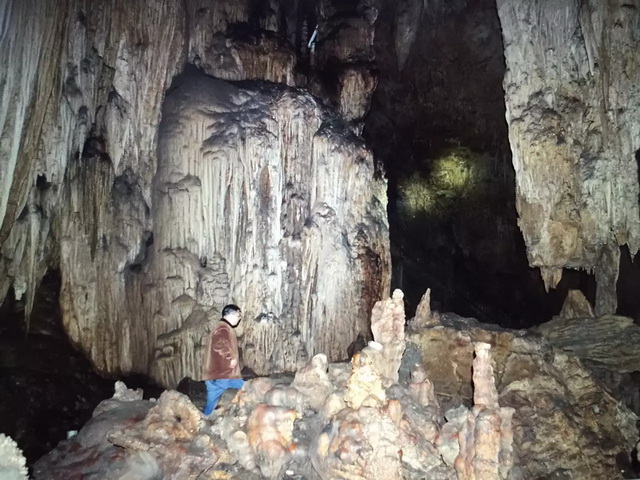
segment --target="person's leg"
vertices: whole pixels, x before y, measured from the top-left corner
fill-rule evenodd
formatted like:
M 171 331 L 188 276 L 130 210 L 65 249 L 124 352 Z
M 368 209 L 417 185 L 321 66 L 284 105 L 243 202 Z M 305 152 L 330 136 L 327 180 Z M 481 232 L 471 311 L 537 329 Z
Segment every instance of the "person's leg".
M 207 401 L 203 413 L 208 416 L 215 408 L 221 395 L 227 387 L 222 384 L 223 380 L 206 380 L 205 383 L 207 390 Z
M 230 379 L 226 381 L 228 382 L 225 387 L 226 388 L 241 389 L 245 382 L 243 379 Z

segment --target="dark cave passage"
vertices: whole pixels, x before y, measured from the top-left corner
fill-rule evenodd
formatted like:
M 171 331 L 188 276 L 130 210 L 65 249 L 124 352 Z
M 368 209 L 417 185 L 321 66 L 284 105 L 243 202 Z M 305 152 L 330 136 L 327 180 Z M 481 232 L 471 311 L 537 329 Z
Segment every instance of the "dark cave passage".
M 0 399 L 0 431 L 14 438 L 23 450 L 29 465 L 51 450 L 62 440 L 67 438 L 67 432 L 79 430 L 91 417 L 91 413 L 101 401 L 112 396 L 115 378 L 105 378 L 95 372 L 86 357 L 72 346 L 62 326 L 59 300 L 60 276 L 59 271 L 49 271 L 42 280 L 34 300 L 34 307 L 27 331 L 23 301 L 16 300 L 12 290 L 0 307 L 0 389 L 3 393 Z M 123 379 L 130 388 L 143 388 L 146 397 L 159 395 L 161 389 L 142 376 L 129 376 Z
M 509 147 L 502 82 L 505 70 L 501 32 L 495 3 L 487 0 L 478 2 L 452 2 L 447 5 L 436 4 L 425 8 L 404 65 L 400 66 L 397 59 L 398 44 L 394 40 L 393 18 L 403 14 L 399 5 L 386 4 L 378 19 L 376 53 L 381 76 L 363 132 L 378 159 L 384 163 L 389 178 L 389 213 L 393 267 L 393 286 L 405 290 L 408 313 L 413 312 L 426 288 L 432 288 L 432 299 L 437 308 L 484 321 L 519 328 L 544 322 L 559 311 L 562 303 L 561 292 L 545 293 L 539 271 L 528 266 L 523 238 L 518 228 L 515 204 L 515 180 Z

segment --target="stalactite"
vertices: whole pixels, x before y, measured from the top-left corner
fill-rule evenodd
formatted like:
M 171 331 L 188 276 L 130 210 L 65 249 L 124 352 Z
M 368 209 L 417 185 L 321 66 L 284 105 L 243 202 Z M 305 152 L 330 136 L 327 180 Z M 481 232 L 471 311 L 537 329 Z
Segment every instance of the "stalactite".
M 619 254 L 601 255 L 603 249 L 611 253 L 627 243 L 633 256 L 640 246 L 640 231 L 638 169 L 634 154 L 640 146 L 640 92 L 637 87 L 637 79 L 640 75 L 637 28 L 640 12 L 620 2 L 574 2 L 570 0 L 556 2 L 499 0 L 497 4 L 503 32 L 507 70 L 504 82 L 510 138 L 516 175 L 517 205 L 520 217 L 519 225 L 525 237 L 530 265 L 541 268 L 547 288 L 554 287 L 560 279 L 562 268 L 595 269 L 599 276 L 598 311 L 602 314 L 615 312 L 615 279 L 617 275 Z
M 271 99 L 255 90 L 242 92 L 238 104 L 260 97 L 262 103 L 236 123 L 233 111 L 206 114 L 222 135 L 203 142 L 201 174 L 153 183 L 162 168 L 157 161 L 158 128 L 164 96 L 185 62 L 193 62 L 201 72 L 232 80 L 265 80 L 304 87 L 310 79 L 296 69 L 300 53 L 280 36 L 296 26 L 298 18 L 315 18 L 308 7 L 299 5 L 290 13 L 276 0 L 260 5 L 250 1 L 146 1 L 45 0 L 41 2 L 10 0 L 0 7 L 3 29 L 0 54 L 8 67 L 0 72 L 0 157 L 0 298 L 12 287 L 30 305 L 35 286 L 49 266 L 59 267 L 63 279 L 60 299 L 64 324 L 73 342 L 84 350 L 98 369 L 114 373 L 134 371 L 150 374 L 167 383 L 176 383 L 185 372 L 197 377 L 205 320 L 217 316 L 219 307 L 234 298 L 255 315 L 247 325 L 243 350 L 248 364 L 263 365 L 265 371 L 284 368 L 292 370 L 323 349 L 332 359 L 345 356 L 349 342 L 368 330 L 368 312 L 388 284 L 388 237 L 385 217 L 386 195 L 383 183 L 360 180 L 374 177 L 373 158 L 360 139 L 347 133 L 337 114 L 322 128 L 327 112 L 311 96 L 299 94 Z M 334 52 L 352 51 L 373 38 L 372 9 L 361 22 L 356 18 L 338 43 L 330 42 Z M 194 226 L 161 224 L 168 205 L 156 205 L 156 186 L 174 203 L 194 195 L 173 213 L 181 218 L 198 208 L 203 219 Z M 363 115 L 375 82 L 370 74 L 350 83 L 344 103 L 356 105 Z M 338 25 L 342 10 L 331 11 L 317 21 Z M 246 179 L 260 164 L 265 180 L 258 186 Z M 202 188 L 203 179 L 217 179 L 214 190 Z M 230 245 L 224 256 L 215 250 L 222 242 Z M 239 231 L 246 235 L 246 245 L 233 240 Z M 238 167 L 229 171 L 219 166 L 225 162 Z M 333 301 L 317 294 L 324 287 Z M 335 260 L 326 260 L 333 250 L 340 252 Z M 184 133 L 197 138 L 202 129 Z M 253 211 L 273 216 L 253 218 Z M 351 282 L 349 278 L 368 278 L 367 282 Z M 345 208 L 351 200 L 360 206 Z M 315 263 L 299 268 L 308 259 Z M 168 291 L 177 295 L 161 298 Z

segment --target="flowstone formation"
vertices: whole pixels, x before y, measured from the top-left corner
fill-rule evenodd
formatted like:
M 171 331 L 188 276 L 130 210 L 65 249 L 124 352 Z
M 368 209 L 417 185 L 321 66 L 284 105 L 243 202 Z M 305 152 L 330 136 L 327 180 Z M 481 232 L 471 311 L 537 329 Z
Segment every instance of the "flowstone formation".
M 324 352 L 331 361 L 345 358 L 348 346 L 358 335 L 368 337 L 368 316 L 377 298 L 388 288 L 388 244 L 385 183 L 375 179 L 373 156 L 363 143 L 312 97 L 300 91 L 270 86 L 242 88 L 197 73 L 180 77 L 166 99 L 160 131 L 158 169 L 155 179 L 154 243 L 141 276 L 154 288 L 144 297 L 144 311 L 154 313 L 145 324 L 159 324 L 167 331 L 160 338 L 155 375 L 173 385 L 185 375 L 196 376 L 201 369 L 202 335 L 226 299 L 241 299 L 245 316 L 243 341 L 244 362 L 258 373 L 298 370 L 314 354 Z
M 507 70 L 504 83 L 510 139 L 516 178 L 519 223 L 527 245 L 530 265 L 540 267 L 547 287 L 556 287 L 564 268 L 584 269 L 595 272 L 598 288 L 595 309 L 597 315 L 616 313 L 616 288 L 620 256 L 619 246 L 627 244 L 633 256 L 640 246 L 638 163 L 640 148 L 640 68 L 638 26 L 640 22 L 640 10 L 636 2 L 587 0 L 536 1 L 498 0 L 497 5 L 503 32 Z
M 368 314 L 376 299 L 388 290 L 389 270 L 385 183 L 358 135 L 374 88 L 372 35 L 377 10 L 366 2 L 307 2 L 235 0 L 144 1 L 10 0 L 0 8 L 0 57 L 6 66 L 0 74 L 0 299 L 11 290 L 25 302 L 28 319 L 38 283 L 50 267 L 62 274 L 61 302 L 64 328 L 100 371 L 114 374 L 139 372 L 172 387 L 183 375 L 197 376 L 207 321 L 229 300 L 242 304 L 247 320 L 245 360 L 258 371 L 292 370 L 322 350 L 333 360 L 346 357 L 346 347 L 367 329 Z M 187 64 L 207 75 L 228 81 L 256 81 L 250 87 L 217 81 L 191 100 L 212 100 L 211 105 L 182 105 L 167 93 Z M 189 115 L 174 114 L 185 124 L 172 133 L 165 122 L 159 133 L 165 96 L 178 108 L 189 110 Z M 273 341 L 274 354 L 264 346 Z

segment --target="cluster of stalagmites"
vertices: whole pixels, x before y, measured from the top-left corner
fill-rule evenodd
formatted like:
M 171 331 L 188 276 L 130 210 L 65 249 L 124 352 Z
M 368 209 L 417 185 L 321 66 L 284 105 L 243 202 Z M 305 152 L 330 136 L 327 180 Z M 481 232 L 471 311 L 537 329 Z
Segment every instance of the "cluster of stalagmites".
M 431 312 L 428 292 L 406 327 L 402 292 L 396 291 L 392 298 L 375 304 L 371 321 L 374 340 L 352 357 L 350 363 L 330 363 L 323 353 L 315 356 L 293 375 L 274 375 L 249 380 L 232 400 L 229 394 L 210 418 L 205 418 L 188 397 L 175 391 L 165 391 L 157 401 L 150 401 L 118 382 L 115 396 L 99 405 L 90 421 L 81 431 L 35 464 L 35 479 L 66 479 L 90 471 L 111 479 L 233 479 L 285 478 L 290 479 L 513 479 L 553 478 L 620 479 L 632 466 L 630 455 L 638 441 L 636 400 L 608 387 L 606 378 L 629 371 L 629 360 L 621 366 L 601 365 L 597 371 L 591 367 L 595 357 L 572 355 L 554 322 L 539 330 L 550 339 L 533 332 L 508 330 L 451 314 Z M 575 301 L 562 310 L 570 317 L 582 311 Z
M 511 408 L 500 408 L 490 361 L 490 345 L 480 342 L 475 345 L 476 356 L 473 364 L 474 404 L 470 409 L 462 406 L 443 414 L 432 385 L 420 364 L 414 364 L 407 380 L 398 382 L 398 374 L 405 349 L 404 331 L 405 319 L 401 292 L 396 291 L 391 299 L 378 303 L 373 311 L 372 325 L 375 341 L 353 356 L 350 363 L 329 363 L 323 354 L 316 355 L 293 378 L 285 376 L 262 377 L 248 381 L 231 402 L 218 409 L 211 418 L 205 418 L 186 396 L 174 391 L 165 391 L 157 401 L 142 400 L 142 392 L 134 392 L 118 382 L 114 397 L 101 403 L 94 413 L 93 419 L 74 437 L 64 442 L 35 465 L 35 477 L 45 479 L 69 478 L 81 471 L 101 472 L 104 478 L 124 479 L 181 478 L 242 478 L 371 479 L 375 478 L 486 479 L 508 478 L 512 463 Z

